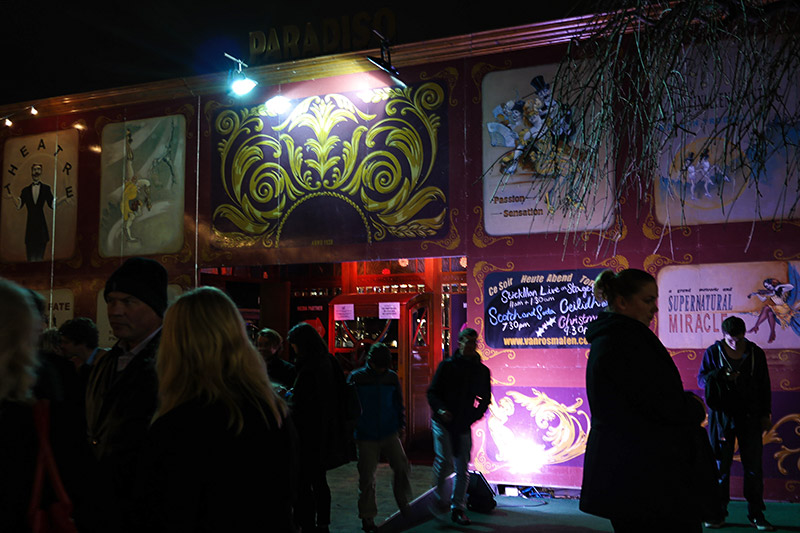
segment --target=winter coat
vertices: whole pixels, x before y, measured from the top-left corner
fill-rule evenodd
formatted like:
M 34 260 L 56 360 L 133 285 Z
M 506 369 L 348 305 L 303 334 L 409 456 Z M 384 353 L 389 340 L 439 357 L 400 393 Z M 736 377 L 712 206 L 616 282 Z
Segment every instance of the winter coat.
M 580 507 L 582 511 L 611 519 L 635 519 L 639 517 L 649 522 L 660 517 L 691 520 L 700 518 L 699 487 L 696 477 L 700 451 L 696 431 L 704 418 L 704 409 L 698 398 L 684 391 L 680 375 L 668 352 L 653 332 L 640 321 L 615 313 L 604 312 L 588 326 L 586 338 L 591 344 L 586 373 L 586 388 L 591 414 L 591 427 L 585 453 Z
M 292 532 L 292 507 L 296 493 L 297 459 L 296 434 L 289 418 L 279 427 L 266 406 L 261 405 L 267 416 L 267 423 L 251 402 L 240 404 L 245 426 L 237 436 L 235 427 L 229 427 L 230 415 L 223 403 L 208 404 L 197 399 L 175 408 L 156 420 L 151 427 L 142 454 L 136 486 L 136 511 L 133 516 L 135 531 L 180 533 L 185 532 L 258 531 Z
M 398 375 L 393 370 L 388 370 L 382 373 L 376 371 L 368 365 L 351 373 L 347 381 L 355 386 L 361 408 L 361 414 L 358 418 L 354 434 L 355 440 L 366 440 L 377 441 L 396 433 L 405 426 L 405 413 Z
M 460 352 L 456 352 L 453 357 L 442 361 L 438 366 L 427 392 L 428 402 L 434 414 L 435 420 L 437 411 L 444 409 L 448 410 L 453 416 L 452 420 L 448 422 L 437 419 L 451 434 L 462 434 L 469 431 L 472 424 L 483 417 L 491 401 L 491 394 L 490 371 L 480 360 L 479 356 L 472 358 L 463 357 Z

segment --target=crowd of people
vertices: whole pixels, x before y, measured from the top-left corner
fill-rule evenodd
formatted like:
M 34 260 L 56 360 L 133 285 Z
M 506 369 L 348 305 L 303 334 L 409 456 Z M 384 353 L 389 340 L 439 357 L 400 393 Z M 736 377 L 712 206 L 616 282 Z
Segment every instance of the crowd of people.
M 346 375 L 314 326 L 301 321 L 285 336 L 294 364 L 282 359 L 283 339 L 275 330 L 264 328 L 252 340 L 234 301 L 218 288 L 202 287 L 186 292 L 168 306 L 166 269 L 153 259 L 129 258 L 108 278 L 104 291 L 110 325 L 118 342 L 108 351 L 98 347 L 98 329 L 89 318 L 74 318 L 56 329 L 46 327 L 44 298 L 0 277 L 0 523 L 5 533 L 30 532 L 34 476 L 42 441 L 34 416 L 44 401 L 49 408 L 49 438 L 77 531 L 84 533 L 240 531 L 261 530 L 296 533 L 329 531 L 332 499 L 326 473 L 356 457 L 358 462 L 358 510 L 364 532 L 377 532 L 376 469 L 382 456 L 393 470 L 393 494 L 401 514 L 410 513 L 410 465 L 402 444 L 406 418 L 399 378 L 393 370 L 392 350 L 378 341 L 369 348 L 365 366 Z M 584 464 L 580 509 L 609 519 L 615 531 L 698 531 L 725 525 L 734 442 L 738 440 L 744 471 L 744 491 L 752 524 L 759 530 L 773 530 L 764 516 L 761 433 L 771 426 L 770 384 L 764 351 L 745 339 L 744 322 L 733 316 L 722 322 L 724 338 L 706 350 L 698 376 L 706 401 L 684 389 L 676 365 L 649 325 L 657 311 L 658 288 L 651 274 L 631 268 L 618 273 L 603 271 L 595 282 L 595 296 L 609 305 L 586 331 L 591 347 L 586 372 L 586 387 L 592 418 Z M 483 417 L 491 401 L 491 375 L 477 351 L 478 332 L 465 327 L 458 336 L 458 351 L 440 363 L 428 388 L 434 444 L 434 516 L 462 526 L 471 524 L 466 512 L 473 424 Z M 42 493 L 42 506 L 64 497 L 56 490 Z M 710 443 L 702 426 L 709 405 Z M 449 475 L 456 472 L 452 489 L 447 491 Z

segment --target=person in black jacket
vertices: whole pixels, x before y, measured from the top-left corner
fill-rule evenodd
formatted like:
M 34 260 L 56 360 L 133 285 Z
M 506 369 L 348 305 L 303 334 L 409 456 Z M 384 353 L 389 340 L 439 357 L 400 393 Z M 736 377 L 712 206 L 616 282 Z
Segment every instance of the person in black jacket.
M 159 533 L 200 532 L 293 532 L 294 477 L 296 473 L 296 438 L 286 404 L 274 391 L 268 379 L 263 361 L 246 334 L 243 320 L 233 301 L 220 290 L 212 287 L 201 287 L 183 294 L 167 311 L 157 358 L 158 392 L 160 403 L 142 452 L 135 492 L 137 503 L 130 531 Z
M 292 419 L 297 429 L 300 450 L 298 500 L 295 514 L 297 523 L 304 531 L 327 532 L 330 524 L 331 494 L 327 481 L 326 472 L 332 464 L 335 445 L 339 440 L 340 427 L 338 421 L 340 393 L 339 386 L 345 379 L 340 368 L 328 351 L 327 345 L 313 326 L 302 321 L 290 329 L 286 337 L 295 355 L 297 377 L 288 398 Z
M 591 412 L 591 426 L 585 454 L 580 505 L 582 511 L 610 519 L 615 532 L 676 532 L 689 533 L 701 531 L 701 494 L 697 480 L 697 443 L 704 441 L 695 437 L 706 414 L 701 398 L 684 391 L 679 372 L 669 353 L 648 326 L 657 312 L 658 288 L 653 277 L 642 270 L 626 269 L 616 274 L 610 270 L 603 271 L 595 281 L 594 292 L 598 301 L 607 301 L 608 308 L 588 325 L 586 337 L 591 346 L 586 372 L 586 389 Z
M 94 461 L 86 516 L 76 517 L 82 530 L 112 533 L 120 530 L 125 515 L 130 513 L 133 496 L 133 485 L 140 453 L 149 425 L 157 406 L 157 381 L 155 369 L 155 358 L 161 333 L 162 318 L 167 306 L 167 273 L 163 266 L 154 260 L 139 258 L 129 258 L 108 279 L 104 291 L 110 325 L 119 342 L 92 367 L 86 391 L 87 438 L 92 450 Z
M 435 456 L 433 468 L 436 482 L 436 503 L 433 511 L 437 513 L 445 512 L 450 499 L 451 520 L 460 525 L 471 524 L 466 514 L 466 493 L 469 479 L 468 466 L 470 460 L 472 442 L 471 425 L 484 416 L 491 400 L 490 370 L 482 363 L 476 350 L 477 330 L 466 328 L 459 333 L 459 348 L 452 358 L 446 359 L 439 364 L 427 392 L 428 402 L 433 412 L 432 423 Z M 445 493 L 445 481 L 454 469 L 456 476 L 451 497 Z
M 764 350 L 745 338 L 746 326 L 742 318 L 731 316 L 722 321 L 723 339 L 706 349 L 697 377 L 698 384 L 706 390 L 706 399 L 709 409 L 709 427 L 710 439 L 719 469 L 719 513 L 715 520 L 706 523 L 706 527 L 717 529 L 723 526 L 730 497 L 730 472 L 737 439 L 744 473 L 744 495 L 748 503 L 748 518 L 757 529 L 763 531 L 774 531 L 773 527 L 764 516 L 762 449 L 762 433 L 771 427 L 771 391 L 769 373 Z

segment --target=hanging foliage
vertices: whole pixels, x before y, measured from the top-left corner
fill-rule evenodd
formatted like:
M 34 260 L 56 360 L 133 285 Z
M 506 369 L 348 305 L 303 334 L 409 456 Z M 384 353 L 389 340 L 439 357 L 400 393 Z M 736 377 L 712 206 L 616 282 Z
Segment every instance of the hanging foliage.
M 547 184 L 548 203 L 573 216 L 588 206 L 600 205 L 594 198 L 599 182 L 612 171 L 616 178 L 614 193 L 616 205 L 624 198 L 652 209 L 660 204 L 659 220 L 667 226 L 733 220 L 784 220 L 798 217 L 800 110 L 800 31 L 797 2 L 745 0 L 734 2 L 719 0 L 689 0 L 674 2 L 632 0 L 602 0 L 593 4 L 597 14 L 571 43 L 553 81 L 542 127 L 525 144 L 496 165 L 504 175 L 513 173 L 520 163 L 559 175 L 556 185 Z M 711 210 L 716 213 L 694 220 L 692 211 Z M 546 192 L 532 180 L 530 197 Z

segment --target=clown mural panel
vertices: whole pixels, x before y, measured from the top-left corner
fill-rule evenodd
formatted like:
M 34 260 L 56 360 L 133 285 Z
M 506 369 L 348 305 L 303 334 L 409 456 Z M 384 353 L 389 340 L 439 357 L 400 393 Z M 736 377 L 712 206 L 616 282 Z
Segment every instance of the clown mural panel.
M 705 347 L 722 338 L 721 323 L 727 316 L 738 316 L 744 320 L 747 327 L 747 338 L 766 349 L 800 348 L 800 262 L 757 262 L 724 264 L 667 266 L 658 273 L 659 295 L 658 336 L 668 348 L 677 349 Z
M 604 159 L 602 148 L 597 159 L 579 143 L 584 125 L 574 118 L 583 116 L 556 100 L 550 86 L 557 70 L 557 65 L 544 66 L 489 73 L 483 80 L 483 201 L 484 225 L 489 235 L 506 235 L 553 232 L 568 232 L 607 228 L 613 219 L 615 208 L 612 168 Z M 590 184 L 578 184 L 569 179 L 576 167 L 590 165 L 595 169 Z
M 7 262 L 34 262 L 71 257 L 74 251 L 77 221 L 78 158 L 78 131 L 70 129 L 7 139 L 4 148 L 3 193 L 2 217 L 0 221 L 0 258 Z
M 99 250 L 102 257 L 114 257 L 176 252 L 183 244 L 184 188 L 185 178 L 186 124 L 183 114 L 110 124 L 103 127 L 102 138 L 101 182 L 101 216 L 99 232 Z

